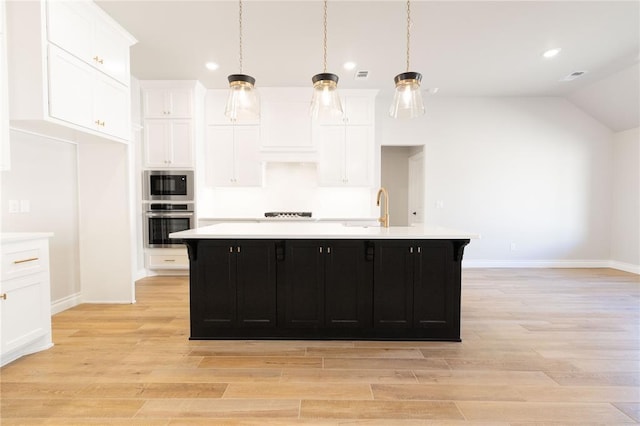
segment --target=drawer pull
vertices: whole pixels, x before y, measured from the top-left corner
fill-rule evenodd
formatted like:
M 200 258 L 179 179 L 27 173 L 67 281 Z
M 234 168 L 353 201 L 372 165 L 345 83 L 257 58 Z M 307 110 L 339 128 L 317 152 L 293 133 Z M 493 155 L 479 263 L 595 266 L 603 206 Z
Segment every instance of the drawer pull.
M 0 296 L 0 299 L 5 300 L 7 300 L 7 295 L 6 293 L 2 293 Z
M 175 262 L 175 259 L 164 259 L 164 262 Z
M 19 260 L 17 260 L 12 263 L 16 264 L 19 264 L 28 262 L 40 260 L 39 259 L 38 257 L 32 257 L 34 258 L 30 258 Z

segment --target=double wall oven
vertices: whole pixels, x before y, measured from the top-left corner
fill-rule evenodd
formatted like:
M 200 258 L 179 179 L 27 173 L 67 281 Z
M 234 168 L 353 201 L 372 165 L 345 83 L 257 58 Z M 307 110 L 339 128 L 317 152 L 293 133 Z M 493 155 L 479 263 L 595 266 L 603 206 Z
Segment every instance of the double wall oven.
M 183 247 L 181 241 L 169 238 L 170 233 L 194 228 L 196 226 L 194 194 L 194 174 L 192 170 L 145 170 L 143 176 L 144 243 L 146 248 L 162 248 Z

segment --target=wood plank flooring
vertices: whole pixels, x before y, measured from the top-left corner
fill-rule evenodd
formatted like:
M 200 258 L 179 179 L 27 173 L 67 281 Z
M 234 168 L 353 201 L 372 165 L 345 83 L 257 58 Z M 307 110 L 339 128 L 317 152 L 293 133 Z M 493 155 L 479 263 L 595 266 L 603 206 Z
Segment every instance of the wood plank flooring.
M 462 342 L 294 341 L 189 341 L 188 279 L 181 277 L 153 277 L 138 281 L 136 305 L 81 305 L 53 316 L 54 348 L 18 360 L 1 369 L 1 425 L 86 425 L 97 424 L 136 425 L 324 425 L 355 424 L 374 425 L 479 424 L 483 425 L 588 424 L 618 425 L 640 423 L 640 281 L 639 276 L 608 269 L 471 269 L 463 271 Z

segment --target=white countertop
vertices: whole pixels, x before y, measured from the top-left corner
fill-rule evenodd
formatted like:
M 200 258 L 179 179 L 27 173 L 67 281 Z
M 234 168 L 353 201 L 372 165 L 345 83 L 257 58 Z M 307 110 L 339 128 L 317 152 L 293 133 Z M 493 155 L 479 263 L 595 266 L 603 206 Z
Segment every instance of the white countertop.
M 0 242 L 5 243 L 23 241 L 44 238 L 51 238 L 54 234 L 50 232 L 9 232 L 7 233 L 0 233 Z
M 194 239 L 309 239 L 476 239 L 480 238 L 479 234 L 443 228 L 419 225 L 415 226 L 393 226 L 388 228 L 373 226 L 350 226 L 339 223 L 305 222 L 280 222 L 264 223 L 231 222 L 212 225 L 189 230 L 171 233 L 169 238 Z

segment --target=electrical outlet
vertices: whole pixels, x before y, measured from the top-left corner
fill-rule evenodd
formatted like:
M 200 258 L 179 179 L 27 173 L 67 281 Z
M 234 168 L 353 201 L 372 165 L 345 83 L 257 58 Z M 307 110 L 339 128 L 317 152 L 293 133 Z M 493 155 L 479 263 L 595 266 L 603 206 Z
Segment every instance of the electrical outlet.
M 511 242 L 510 246 L 510 250 L 512 251 L 516 251 L 517 249 L 517 244 L 515 242 Z
M 19 201 L 17 200 L 9 200 L 8 204 L 9 212 L 10 213 L 19 213 L 20 209 Z
M 442 200 L 438 200 L 437 202 L 436 200 L 436 208 L 441 209 L 444 207 L 444 202 Z

